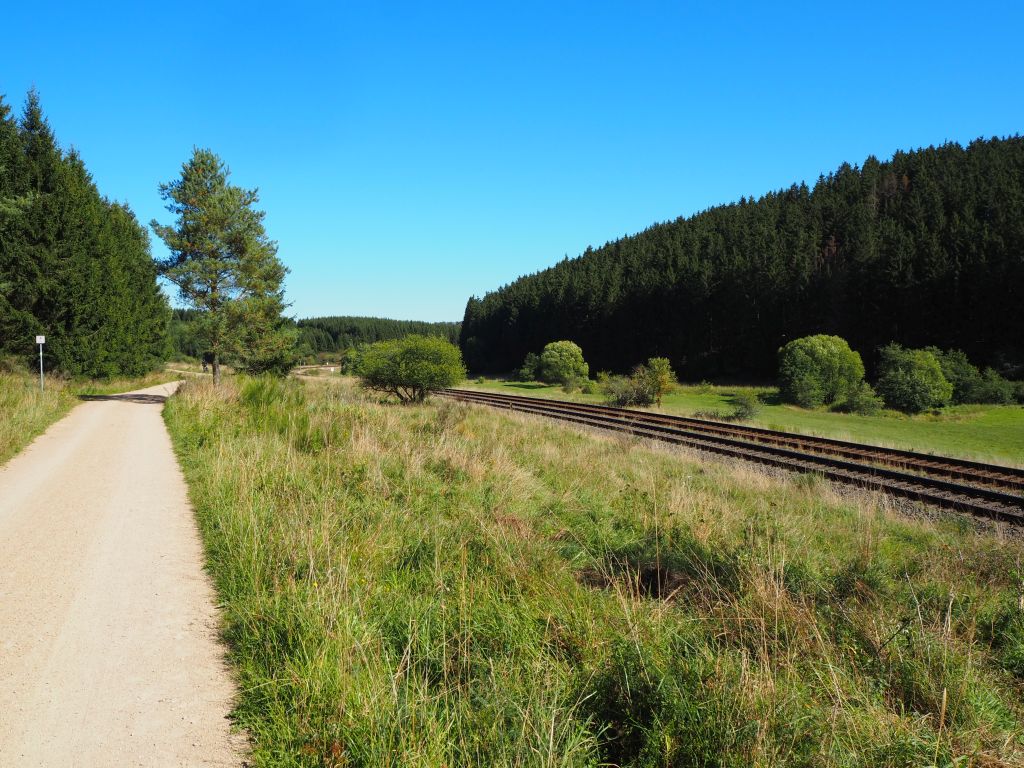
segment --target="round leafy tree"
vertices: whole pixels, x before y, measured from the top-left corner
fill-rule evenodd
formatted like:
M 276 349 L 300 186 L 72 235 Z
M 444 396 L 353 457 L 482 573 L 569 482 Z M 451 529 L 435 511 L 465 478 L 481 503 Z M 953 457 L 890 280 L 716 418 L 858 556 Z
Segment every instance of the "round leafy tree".
M 465 378 L 466 372 L 459 348 L 444 338 L 432 336 L 410 335 L 400 339 L 384 341 L 367 346 L 359 357 L 357 374 L 367 388 L 395 395 L 403 402 L 422 402 L 430 391 L 452 386 Z
M 550 383 L 562 383 L 577 378 L 586 379 L 589 374 L 589 366 L 585 361 L 580 347 L 572 341 L 563 340 L 549 343 L 545 347 L 540 357 L 539 372 L 541 380 Z
M 906 349 L 896 344 L 890 344 L 880 350 L 880 373 L 876 388 L 888 407 L 910 413 L 917 413 L 949 404 L 953 394 L 953 386 L 945 377 L 939 362 L 931 351 Z
M 864 376 L 864 366 L 860 356 L 842 337 L 820 334 L 792 340 L 779 351 L 779 376 L 781 393 L 784 400 L 809 408 L 843 402 L 856 392 Z

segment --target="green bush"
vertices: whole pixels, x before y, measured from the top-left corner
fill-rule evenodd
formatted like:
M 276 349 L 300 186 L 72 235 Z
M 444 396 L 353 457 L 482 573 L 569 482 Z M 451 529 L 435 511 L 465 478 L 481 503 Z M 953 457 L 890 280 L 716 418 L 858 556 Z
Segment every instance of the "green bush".
M 610 376 L 601 385 L 606 400 L 609 404 L 621 407 L 638 406 L 648 406 L 654 403 L 657 394 L 654 380 L 646 366 L 638 365 L 629 377 L 623 376 Z
M 969 361 L 965 353 L 960 350 L 940 350 L 934 347 L 929 347 L 925 349 L 934 355 L 938 361 L 945 377 L 953 386 L 952 402 L 958 404 L 970 403 L 985 404 L 1005 404 L 1012 403 L 1014 399 L 1014 386 L 991 367 L 982 372 Z
M 864 366 L 859 354 L 851 349 L 846 341 L 839 337 L 820 334 L 793 340 L 779 350 L 779 371 L 780 389 L 783 399 L 808 408 L 836 404 L 848 398 L 864 378 Z
M 876 388 L 888 407 L 909 413 L 916 413 L 948 405 L 952 398 L 953 386 L 944 376 L 940 365 L 934 354 L 926 350 L 905 349 L 897 344 L 890 344 L 880 350 L 880 373 Z
M 416 402 L 424 400 L 428 392 L 453 385 L 463 380 L 466 374 L 459 348 L 444 338 L 433 336 L 410 335 L 401 339 L 378 342 L 365 348 L 360 357 L 358 373 L 365 387 L 394 395 L 404 402 Z
M 989 404 L 1012 404 L 1015 399 L 1015 390 L 1014 383 L 1007 380 L 992 368 L 986 368 L 982 374 L 981 379 L 975 391 L 973 399 L 967 402 Z
M 884 401 L 866 381 L 862 381 L 848 396 L 844 402 L 839 405 L 838 410 L 863 415 L 875 415 L 884 407 Z
M 598 377 L 598 382 L 609 404 L 622 407 L 631 406 L 646 406 L 656 403 L 660 405 L 663 395 L 672 389 L 676 384 L 676 377 L 667 358 L 649 358 L 647 365 L 637 365 L 629 377 L 619 376 L 611 376 L 603 372 Z
M 572 341 L 563 340 L 549 343 L 545 347 L 539 359 L 539 377 L 543 382 L 561 384 L 572 378 L 587 378 L 589 374 L 589 366 L 585 361 L 580 347 Z
M 734 408 L 731 419 L 738 420 L 744 420 L 749 419 L 757 415 L 761 410 L 761 402 L 755 393 L 748 391 L 741 391 L 735 394 L 732 401 Z
M 562 391 L 568 394 L 581 390 L 586 379 L 583 379 L 579 377 L 572 377 L 567 379 L 563 382 L 561 387 Z

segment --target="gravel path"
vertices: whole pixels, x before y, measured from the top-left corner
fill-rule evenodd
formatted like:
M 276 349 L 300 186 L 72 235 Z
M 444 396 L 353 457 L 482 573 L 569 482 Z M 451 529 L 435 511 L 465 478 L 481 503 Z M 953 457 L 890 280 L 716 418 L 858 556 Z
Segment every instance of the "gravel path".
M 234 691 L 216 636 L 217 619 L 213 592 L 202 566 L 202 549 L 187 497 L 187 490 L 161 417 L 162 401 L 176 383 L 82 403 L 0 470 L 0 767 L 59 766 L 240 766 L 245 740 L 229 732 L 228 716 Z

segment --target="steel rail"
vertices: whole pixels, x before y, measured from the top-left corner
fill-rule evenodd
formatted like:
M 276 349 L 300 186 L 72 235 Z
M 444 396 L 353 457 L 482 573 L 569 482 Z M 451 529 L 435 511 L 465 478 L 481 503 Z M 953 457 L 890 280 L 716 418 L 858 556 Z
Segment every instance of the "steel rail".
M 1024 497 L 996 489 L 962 484 L 926 475 L 919 475 L 823 455 L 711 433 L 704 433 L 674 425 L 647 422 L 633 417 L 636 411 L 596 406 L 577 408 L 580 404 L 548 399 L 498 395 L 466 390 L 442 390 L 438 394 L 458 400 L 554 418 L 591 427 L 627 433 L 795 471 L 817 473 L 831 480 L 860 486 L 924 502 L 1024 525 Z
M 907 469 L 920 473 L 997 487 L 1002 490 L 1024 491 L 1024 469 L 991 464 L 846 441 L 702 419 L 653 413 L 609 406 L 468 390 L 446 390 L 462 397 L 474 397 L 481 400 L 492 400 L 496 398 L 512 402 L 551 403 L 560 408 L 570 408 L 579 412 L 606 414 L 650 424 L 665 424 L 707 433 L 724 435 L 750 441 L 791 447 L 797 450 L 833 455 L 857 461 L 862 461 Z

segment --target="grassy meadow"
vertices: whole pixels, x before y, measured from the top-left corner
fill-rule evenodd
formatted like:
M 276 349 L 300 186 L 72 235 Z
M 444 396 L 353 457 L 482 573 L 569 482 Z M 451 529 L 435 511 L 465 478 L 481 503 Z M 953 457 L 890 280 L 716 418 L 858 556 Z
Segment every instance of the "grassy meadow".
M 964 521 L 903 519 L 876 499 L 840 498 L 811 477 L 777 478 L 620 438 L 583 433 L 550 422 L 447 402 L 408 406 L 383 403 L 340 381 L 279 381 L 233 377 L 215 391 L 207 380 L 189 380 L 164 412 L 186 475 L 224 614 L 224 635 L 241 691 L 234 718 L 253 738 L 253 766 L 1012 766 L 1024 762 L 1024 544 L 974 532 Z
M 928 413 L 912 416 L 888 410 L 872 416 L 831 412 L 825 409 L 810 410 L 779 402 L 776 389 L 763 387 L 704 385 L 680 385 L 665 397 L 661 410 L 667 413 L 689 416 L 702 412 L 728 414 L 733 410 L 733 397 L 742 390 L 757 393 L 764 402 L 761 412 L 748 422 L 769 428 L 1006 464 L 1024 465 L 1024 407 L 1017 405 L 964 405 L 947 407 L 937 414 Z M 464 383 L 463 387 L 521 395 L 600 403 L 604 401 L 600 394 L 566 393 L 560 387 L 534 382 L 522 382 L 488 379 L 481 381 L 475 379 Z
M 46 376 L 44 392 L 40 392 L 38 375 L 18 370 L 0 371 L 0 465 L 5 463 L 78 403 L 78 396 L 109 394 L 147 387 L 173 380 L 173 375 L 158 371 L 139 378 L 120 378 L 101 381 L 89 380 L 70 380 L 50 375 Z

